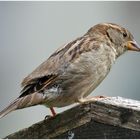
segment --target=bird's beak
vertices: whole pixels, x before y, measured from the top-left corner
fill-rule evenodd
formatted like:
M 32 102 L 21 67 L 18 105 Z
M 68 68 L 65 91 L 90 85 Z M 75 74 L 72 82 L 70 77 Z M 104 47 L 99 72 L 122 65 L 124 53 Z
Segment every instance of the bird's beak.
M 129 41 L 127 42 L 127 46 L 128 50 L 136 51 L 140 51 L 140 47 L 134 39 L 133 41 Z

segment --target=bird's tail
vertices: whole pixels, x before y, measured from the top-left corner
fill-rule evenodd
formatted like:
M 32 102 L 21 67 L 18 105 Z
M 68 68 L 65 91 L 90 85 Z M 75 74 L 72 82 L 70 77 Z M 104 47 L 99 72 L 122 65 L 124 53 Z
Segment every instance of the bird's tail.
M 43 94 L 39 93 L 32 93 L 34 94 L 27 95 L 23 97 L 19 98 L 18 98 L 11 103 L 10 105 L 0 112 L 0 118 L 4 117 L 4 116 L 13 111 L 19 109 L 25 108 L 30 106 L 34 106 L 35 105 L 40 104 L 44 101 Z
M 13 101 L 8 107 L 7 107 L 0 112 L 0 118 L 4 117 L 6 115 L 11 112 L 11 111 L 16 110 L 17 106 L 18 100 Z

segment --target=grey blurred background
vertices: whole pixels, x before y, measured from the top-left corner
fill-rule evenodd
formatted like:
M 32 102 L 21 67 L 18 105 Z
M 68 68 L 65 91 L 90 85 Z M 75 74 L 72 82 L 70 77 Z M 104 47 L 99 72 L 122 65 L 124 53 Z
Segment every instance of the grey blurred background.
M 140 45 L 140 2 L 94 2 L 89 2 L 0 2 L 0 110 L 7 106 L 12 100 L 19 96 L 20 89 L 20 83 L 24 77 L 28 74 L 41 63 L 48 58 L 50 54 L 54 52 L 58 47 L 82 35 L 92 26 L 98 23 L 103 22 L 113 22 L 121 25 L 127 28 L 132 32 L 135 38 Z M 124 56 L 120 57 L 105 80 L 102 83 L 92 94 L 93 95 L 119 96 L 140 100 L 140 54 L 133 52 L 127 52 Z M 16 131 L 29 126 L 43 119 L 46 115 L 50 113 L 49 109 L 42 106 L 37 106 L 26 109 L 17 111 L 10 114 L 4 118 L 0 119 L 0 138 L 5 136 Z M 59 109 L 56 109 L 57 113 L 67 109 L 67 107 Z

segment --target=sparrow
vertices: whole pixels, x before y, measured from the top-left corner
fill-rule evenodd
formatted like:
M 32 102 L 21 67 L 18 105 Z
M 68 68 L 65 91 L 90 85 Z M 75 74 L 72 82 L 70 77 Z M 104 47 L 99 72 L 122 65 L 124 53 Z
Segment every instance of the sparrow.
M 10 105 L 0 112 L 0 118 L 15 110 L 37 105 L 44 105 L 49 108 L 50 108 L 53 116 L 57 115 L 53 107 L 62 107 L 70 105 L 76 103 L 82 103 L 87 101 L 87 97 L 103 80 L 109 73 L 112 66 L 117 58 L 129 50 L 136 51 L 140 51 L 140 48 L 134 39 L 133 35 L 126 29 L 117 24 L 111 23 L 101 23 L 92 27 L 82 36 L 70 42 L 56 50 L 48 59 L 36 68 L 33 72 L 23 79 L 22 84 L 21 82 L 22 88 L 21 93 L 19 97 L 13 101 Z

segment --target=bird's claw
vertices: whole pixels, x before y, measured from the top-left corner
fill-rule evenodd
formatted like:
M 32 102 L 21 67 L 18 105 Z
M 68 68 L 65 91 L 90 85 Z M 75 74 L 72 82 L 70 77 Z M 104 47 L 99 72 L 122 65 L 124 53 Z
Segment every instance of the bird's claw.
M 45 120 L 50 119 L 48 118 L 52 118 L 52 116 L 50 115 L 46 115 L 44 119 Z
M 107 96 L 101 95 L 97 96 L 94 96 L 94 98 L 107 98 Z

